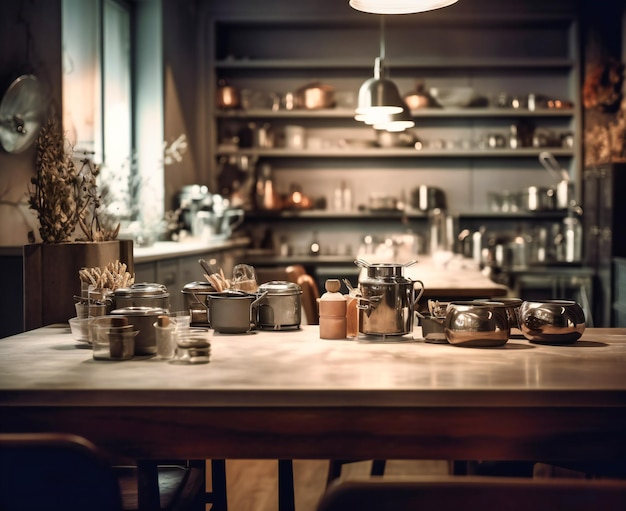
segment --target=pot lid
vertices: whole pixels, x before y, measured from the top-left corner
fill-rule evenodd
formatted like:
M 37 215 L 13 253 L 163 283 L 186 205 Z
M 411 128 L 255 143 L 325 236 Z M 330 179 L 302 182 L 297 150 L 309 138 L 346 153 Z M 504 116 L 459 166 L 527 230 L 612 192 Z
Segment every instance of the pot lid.
M 208 292 L 214 292 L 216 291 L 213 285 L 206 281 L 196 281 L 185 284 L 182 291 L 183 293 Z
M 267 292 L 268 295 L 290 295 L 301 294 L 302 292 L 301 286 L 296 283 L 291 282 L 287 281 L 270 281 L 259 286 L 258 291 L 260 293 Z
M 156 283 L 137 283 L 128 288 L 120 288 L 114 291 L 114 295 L 117 297 L 143 297 L 166 296 L 168 295 L 167 288 L 163 285 Z

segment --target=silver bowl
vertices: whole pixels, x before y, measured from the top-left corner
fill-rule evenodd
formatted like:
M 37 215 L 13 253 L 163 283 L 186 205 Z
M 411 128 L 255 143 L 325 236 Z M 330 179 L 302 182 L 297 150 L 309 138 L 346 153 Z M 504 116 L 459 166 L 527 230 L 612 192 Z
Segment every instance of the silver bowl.
M 583 309 L 577 302 L 568 300 L 545 300 L 543 301 L 524 301 L 520 308 L 520 328 L 524 336 L 531 342 L 549 344 L 570 344 L 576 342 L 582 335 L 586 327 L 585 315 Z
M 494 347 L 503 346 L 508 341 L 510 334 L 509 316 L 506 304 L 495 302 L 470 302 L 452 302 L 447 306 L 444 328 L 446 338 L 450 344 L 468 347 Z

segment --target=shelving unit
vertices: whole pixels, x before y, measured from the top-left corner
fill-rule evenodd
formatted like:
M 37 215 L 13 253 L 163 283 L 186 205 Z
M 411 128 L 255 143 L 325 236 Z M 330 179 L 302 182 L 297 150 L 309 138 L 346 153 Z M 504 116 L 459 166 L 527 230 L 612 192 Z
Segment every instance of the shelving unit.
M 530 92 L 574 103 L 572 108 L 503 108 L 499 107 L 431 108 L 412 111 L 417 137 L 425 142 L 424 147 L 377 147 L 375 131 L 354 120 L 354 105 L 344 104 L 346 91 L 355 95 L 362 83 L 372 76 L 374 59 L 378 54 L 378 18 L 370 16 L 341 16 L 328 11 L 327 16 L 302 18 L 266 13 L 262 19 L 214 18 L 211 22 L 213 37 L 209 44 L 208 78 L 211 98 L 216 92 L 219 79 L 235 87 L 268 94 L 292 92 L 310 82 L 330 84 L 345 97 L 337 108 L 320 110 L 291 110 L 254 107 L 246 110 L 219 110 L 213 107 L 209 112 L 211 175 L 217 177 L 221 160 L 242 155 L 273 167 L 279 187 L 296 182 L 313 194 L 321 194 L 324 186 L 331 190 L 342 178 L 351 180 L 356 204 L 366 201 L 367 193 L 380 192 L 381 180 L 389 194 L 409 193 L 412 186 L 422 184 L 441 186 L 460 218 L 472 225 L 478 223 L 559 222 L 563 212 L 506 214 L 488 212 L 486 196 L 490 189 L 517 189 L 532 185 L 544 186 L 556 183 L 537 161 L 540 151 L 549 149 L 578 184 L 581 174 L 581 118 L 577 22 L 574 15 L 495 13 L 467 16 L 452 8 L 422 16 L 387 17 L 385 71 L 403 94 L 413 91 L 418 80 L 428 87 L 472 86 L 478 94 L 491 98 L 503 92 L 524 99 Z M 247 122 L 267 124 L 278 134 L 286 125 L 299 124 L 318 138 L 331 141 L 320 149 L 238 148 L 229 137 Z M 425 214 L 315 211 L 279 212 L 251 212 L 246 221 L 269 225 L 308 221 L 347 225 L 367 220 L 381 225 L 407 218 L 413 224 L 425 224 Z M 523 123 L 557 133 L 574 133 L 573 147 L 480 148 L 475 141 L 487 133 L 506 134 L 512 124 Z M 445 141 L 443 148 L 435 148 L 433 141 Z M 383 171 L 390 177 L 379 178 Z

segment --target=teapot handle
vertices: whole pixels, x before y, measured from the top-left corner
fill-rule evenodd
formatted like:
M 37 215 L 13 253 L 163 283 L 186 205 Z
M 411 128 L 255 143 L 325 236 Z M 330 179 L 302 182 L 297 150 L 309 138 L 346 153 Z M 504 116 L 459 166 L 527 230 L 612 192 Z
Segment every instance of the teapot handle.
M 416 307 L 421 297 L 423 296 L 425 288 L 423 282 L 420 280 L 412 280 L 413 286 L 413 292 L 415 292 L 415 283 L 419 283 L 421 287 L 419 291 L 413 300 L 412 306 L 413 310 L 416 310 Z

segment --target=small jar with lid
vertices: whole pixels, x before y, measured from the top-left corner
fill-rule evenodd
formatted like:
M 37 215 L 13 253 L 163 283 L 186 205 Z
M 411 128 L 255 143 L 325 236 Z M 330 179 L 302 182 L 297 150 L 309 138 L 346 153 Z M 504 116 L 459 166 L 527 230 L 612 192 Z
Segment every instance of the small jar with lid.
M 345 339 L 347 336 L 347 301 L 345 296 L 340 292 L 341 284 L 338 279 L 327 279 L 325 285 L 326 291 L 321 297 L 319 301 L 319 312 L 320 338 L 325 339 Z

